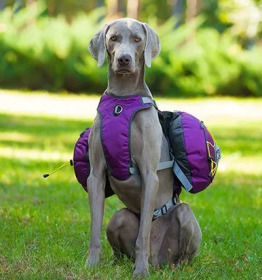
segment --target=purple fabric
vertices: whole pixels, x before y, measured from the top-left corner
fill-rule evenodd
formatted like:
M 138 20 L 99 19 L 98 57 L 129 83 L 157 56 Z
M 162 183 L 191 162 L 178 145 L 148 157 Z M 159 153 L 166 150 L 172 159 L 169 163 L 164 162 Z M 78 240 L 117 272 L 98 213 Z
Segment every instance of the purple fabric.
M 193 116 L 189 114 L 184 112 L 180 112 L 182 117 L 181 119 L 183 128 L 184 140 L 187 154 L 186 154 L 191 172 L 191 176 L 193 185 L 193 189 L 189 192 L 195 193 L 199 192 L 203 190 L 212 182 L 213 178 L 209 177 L 208 176 L 210 172 L 210 162 L 207 158 L 207 150 L 205 141 L 207 140 L 214 146 L 214 141 L 211 136 L 206 127 L 202 128 L 201 123 L 198 119 Z M 214 160 L 215 158 L 215 154 L 214 149 L 210 146 L 210 152 Z M 205 140 L 205 134 L 207 139 Z
M 74 161 L 74 169 L 76 177 L 78 181 L 83 187 L 87 192 L 87 179 L 90 173 L 88 160 L 87 156 L 88 148 L 88 138 L 91 131 L 91 128 L 87 128 L 89 129 L 85 130 L 76 143 L 74 151 L 74 157 L 73 155 Z
M 127 180 L 130 176 L 129 167 L 131 166 L 131 162 L 130 147 L 129 149 L 131 122 L 133 117 L 137 111 L 151 107 L 152 105 L 148 103 L 144 104 L 141 96 L 118 97 L 104 94 L 101 99 L 98 107 L 98 111 L 100 114 L 102 124 L 101 131 L 102 143 L 105 157 L 110 174 L 115 178 L 119 180 Z M 117 115 L 114 114 L 116 106 L 121 106 L 123 111 Z
M 76 143 L 75 145 L 74 154 L 73 159 L 74 157 L 74 167 L 75 175 L 78 181 L 82 186 L 84 190 L 88 192 L 87 179 L 90 173 L 89 154 L 89 148 L 88 141 L 91 129 L 92 128 L 88 128 L 82 133 L 81 133 L 80 137 Z M 111 196 L 115 193 L 114 192 L 111 188 L 108 178 L 106 176 L 105 196 L 106 198 Z

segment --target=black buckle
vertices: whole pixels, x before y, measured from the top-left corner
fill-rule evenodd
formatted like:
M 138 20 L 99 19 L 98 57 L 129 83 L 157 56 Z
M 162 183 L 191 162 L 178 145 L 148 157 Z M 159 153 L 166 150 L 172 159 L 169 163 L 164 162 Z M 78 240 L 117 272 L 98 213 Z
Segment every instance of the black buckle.
M 166 214 L 168 210 L 166 205 L 165 205 L 161 207 L 161 214 L 164 215 Z M 164 209 L 165 211 L 166 212 L 163 211 Z

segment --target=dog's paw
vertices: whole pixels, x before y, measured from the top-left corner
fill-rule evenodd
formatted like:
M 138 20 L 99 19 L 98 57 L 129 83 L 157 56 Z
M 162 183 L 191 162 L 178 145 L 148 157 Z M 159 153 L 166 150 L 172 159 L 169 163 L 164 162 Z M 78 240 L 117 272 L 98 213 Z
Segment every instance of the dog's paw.
M 148 258 L 146 255 L 147 254 L 137 254 L 135 262 L 135 269 L 133 274 L 133 278 L 135 278 L 146 277 L 150 275 L 149 273 L 149 269 Z
M 87 260 L 86 261 L 86 266 L 91 268 L 92 267 L 97 266 L 99 263 L 100 259 L 100 255 L 99 253 L 97 254 L 90 254 Z
M 132 279 L 140 279 L 138 278 L 142 277 L 140 278 L 145 277 L 151 276 L 150 275 L 148 270 L 138 271 L 135 270 L 133 274 Z
M 148 267 L 136 266 L 135 270 L 133 274 L 132 279 L 136 279 L 142 277 L 146 277 L 150 275 L 149 272 Z

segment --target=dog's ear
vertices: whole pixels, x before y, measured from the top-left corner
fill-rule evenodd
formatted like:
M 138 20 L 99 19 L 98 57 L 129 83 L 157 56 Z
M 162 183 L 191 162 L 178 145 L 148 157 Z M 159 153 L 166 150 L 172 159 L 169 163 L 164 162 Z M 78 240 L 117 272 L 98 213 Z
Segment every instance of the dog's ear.
M 89 44 L 89 51 L 95 60 L 97 60 L 98 64 L 98 67 L 100 67 L 104 64 L 106 51 L 106 34 L 108 30 L 109 26 L 109 24 L 105 24 L 101 30 L 97 33 L 94 35 Z
M 152 28 L 151 28 L 145 23 L 143 23 L 143 26 L 145 30 L 146 34 L 146 41 L 144 53 L 145 63 L 148 67 L 151 67 L 151 61 L 159 55 L 161 48 L 161 47 L 158 35 L 154 32 Z

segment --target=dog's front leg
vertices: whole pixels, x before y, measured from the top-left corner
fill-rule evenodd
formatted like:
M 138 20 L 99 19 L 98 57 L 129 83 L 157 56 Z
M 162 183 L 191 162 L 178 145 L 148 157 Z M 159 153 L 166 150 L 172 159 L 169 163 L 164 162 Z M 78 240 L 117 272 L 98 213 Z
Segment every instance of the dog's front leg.
M 159 181 L 156 173 L 148 173 L 143 175 L 142 176 L 142 184 L 143 188 L 142 191 L 141 212 L 141 216 L 139 232 L 136 244 L 136 251 L 135 270 L 133 276 L 133 278 L 137 276 L 148 274 L 148 261 L 150 253 L 150 233 L 153 214 L 156 198 L 158 190 Z
M 91 235 L 89 251 L 89 256 L 87 260 L 87 266 L 94 266 L 98 264 L 100 259 L 101 247 L 101 230 L 103 218 L 104 209 L 105 191 L 104 192 L 105 186 L 105 180 L 104 176 L 99 177 L 94 175 L 95 174 L 90 174 L 88 181 L 88 188 L 89 198 L 91 217 Z

